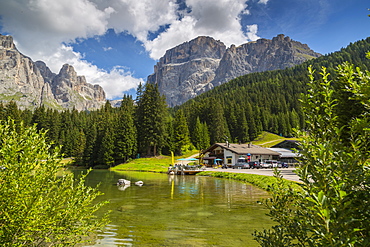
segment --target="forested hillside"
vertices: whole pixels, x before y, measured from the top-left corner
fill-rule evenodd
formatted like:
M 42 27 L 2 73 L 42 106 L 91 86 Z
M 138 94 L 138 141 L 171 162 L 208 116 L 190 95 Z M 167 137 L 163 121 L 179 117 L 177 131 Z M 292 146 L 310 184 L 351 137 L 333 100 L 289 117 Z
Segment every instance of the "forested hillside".
M 249 74 L 235 79 L 193 99 L 176 108 L 175 110 L 181 109 L 187 117 L 190 130 L 194 130 L 198 117 L 201 123 L 206 123 L 210 130 L 211 138 L 211 143 L 225 140 L 225 135 L 229 137 L 229 141 L 234 142 L 246 142 L 252 140 L 263 130 L 278 134 L 284 136 L 292 136 L 292 128 L 304 129 L 305 123 L 299 101 L 300 95 L 306 91 L 306 85 L 308 81 L 307 70 L 308 66 L 312 65 L 318 72 L 322 66 L 327 67 L 333 79 L 335 76 L 335 70 L 336 66 L 346 61 L 359 67 L 365 69 L 370 67 L 370 61 L 366 58 L 365 53 L 370 50 L 370 38 L 367 39 L 356 42 L 341 50 L 306 62 L 302 64 L 288 69 Z
M 154 155 L 175 153 L 180 154 L 184 149 L 195 148 L 199 150 L 206 148 L 214 142 L 246 142 L 254 140 L 260 132 L 264 130 L 284 136 L 291 136 L 293 126 L 304 130 L 305 124 L 299 102 L 300 95 L 305 92 L 308 79 L 307 67 L 312 64 L 315 69 L 320 70 L 321 66 L 327 66 L 329 72 L 335 77 L 334 67 L 346 60 L 364 69 L 370 68 L 370 61 L 365 56 L 365 52 L 370 51 L 370 38 L 352 44 L 338 52 L 326 55 L 289 69 L 250 74 L 235 79 L 193 99 L 178 107 L 170 109 L 166 107 L 165 98 L 161 96 L 156 85 L 151 84 L 139 85 L 136 100 L 129 96 L 124 96 L 121 107 L 113 108 L 108 101 L 104 107 L 99 110 L 89 112 L 85 111 L 69 110 L 60 112 L 55 110 L 48 109 L 42 106 L 33 111 L 28 110 L 20 111 L 14 101 L 4 105 L 0 104 L 0 119 L 12 118 L 17 122 L 23 121 L 26 126 L 37 124 L 37 129 L 48 129 L 47 136 L 52 145 L 62 145 L 62 151 L 66 157 L 74 157 L 77 164 L 82 164 L 92 167 L 99 165 L 111 166 L 125 161 L 130 158 Z M 342 114 L 346 114 L 357 107 L 347 103 L 347 109 L 342 106 Z

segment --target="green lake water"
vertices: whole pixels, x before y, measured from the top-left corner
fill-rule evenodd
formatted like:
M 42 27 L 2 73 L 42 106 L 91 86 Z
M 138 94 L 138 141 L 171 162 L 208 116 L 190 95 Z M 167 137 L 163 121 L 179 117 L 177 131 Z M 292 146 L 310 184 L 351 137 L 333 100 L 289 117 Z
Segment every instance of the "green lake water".
M 100 182 L 100 190 L 106 194 L 99 199 L 104 200 L 109 200 L 110 204 L 105 206 L 104 210 L 112 210 L 110 217 L 111 222 L 106 228 L 104 233 L 99 234 L 91 244 L 83 246 L 195 246 L 258 246 L 251 235 L 254 230 L 261 230 L 269 227 L 273 224 L 266 215 L 266 210 L 258 202 L 268 197 L 268 193 L 251 185 L 232 180 L 188 175 L 189 176 L 177 176 L 157 173 L 137 172 L 116 172 L 104 170 L 93 170 L 87 178 L 88 185 L 94 186 Z M 131 181 L 131 186 L 125 188 L 117 187 L 116 182 L 120 177 Z M 142 187 L 132 184 L 137 181 L 143 181 L 144 185 Z

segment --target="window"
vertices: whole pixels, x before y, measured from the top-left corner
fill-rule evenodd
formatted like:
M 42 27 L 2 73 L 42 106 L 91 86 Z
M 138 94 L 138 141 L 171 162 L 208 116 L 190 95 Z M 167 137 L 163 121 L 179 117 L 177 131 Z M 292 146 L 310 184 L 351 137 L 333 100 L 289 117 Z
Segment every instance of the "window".
M 232 164 L 232 157 L 231 156 L 227 156 L 226 158 L 227 164 Z

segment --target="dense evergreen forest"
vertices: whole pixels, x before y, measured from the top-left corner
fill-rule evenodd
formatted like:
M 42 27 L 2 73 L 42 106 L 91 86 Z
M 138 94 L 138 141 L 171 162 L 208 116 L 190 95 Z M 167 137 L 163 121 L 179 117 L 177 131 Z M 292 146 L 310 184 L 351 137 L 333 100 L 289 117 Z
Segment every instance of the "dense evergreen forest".
M 46 108 L 42 105 L 33 112 L 26 110 L 19 110 L 15 102 L 4 105 L 0 104 L 0 119 L 11 118 L 18 122 L 22 121 L 26 126 L 37 124 L 37 129 L 48 129 L 47 136 L 52 145 L 62 145 L 62 151 L 66 157 L 74 157 L 77 164 L 85 165 L 90 167 L 103 166 L 111 166 L 128 160 L 137 157 L 174 153 L 179 154 L 185 149 L 195 149 L 200 150 L 208 147 L 211 143 L 228 141 L 245 143 L 254 140 L 261 131 L 267 131 L 285 136 L 293 136 L 292 128 L 305 129 L 305 122 L 299 101 L 301 94 L 306 92 L 308 80 L 307 66 L 312 65 L 318 72 L 324 65 L 333 78 L 335 77 L 335 66 L 347 61 L 363 69 L 370 69 L 370 62 L 364 54 L 370 50 L 370 38 L 352 44 L 334 53 L 329 54 L 288 69 L 249 74 L 235 79 L 195 98 L 180 106 L 170 109 L 166 106 L 165 98 L 161 96 L 156 85 L 149 84 L 139 85 L 135 101 L 131 96 L 125 95 L 120 108 L 112 108 L 108 101 L 100 110 L 88 112 L 79 112 L 75 110 L 58 111 Z M 348 104 L 348 109 L 343 109 L 343 114 L 352 110 L 355 106 Z

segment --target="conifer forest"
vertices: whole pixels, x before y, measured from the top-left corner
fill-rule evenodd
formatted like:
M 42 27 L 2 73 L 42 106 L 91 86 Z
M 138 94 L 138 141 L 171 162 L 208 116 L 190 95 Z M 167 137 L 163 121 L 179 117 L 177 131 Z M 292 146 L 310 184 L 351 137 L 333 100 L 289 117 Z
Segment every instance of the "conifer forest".
M 74 157 L 76 164 L 91 167 L 102 166 L 113 166 L 133 158 L 140 157 L 174 153 L 181 154 L 183 150 L 190 149 L 202 150 L 217 142 L 223 142 L 244 143 L 252 141 L 263 131 L 267 131 L 290 138 L 294 135 L 293 129 L 305 130 L 305 121 L 300 104 L 300 97 L 306 92 L 309 79 L 307 69 L 311 64 L 313 69 L 320 71 L 322 67 L 326 67 L 331 79 L 336 77 L 335 66 L 347 61 L 362 69 L 370 68 L 370 60 L 366 58 L 366 52 L 370 51 L 370 37 L 352 44 L 334 53 L 328 54 L 294 67 L 281 70 L 270 71 L 245 75 L 217 87 L 179 106 L 172 108 L 167 107 L 164 96 L 160 95 L 157 86 L 152 84 L 139 85 L 135 99 L 128 95 L 123 96 L 121 107 L 114 108 L 108 101 L 101 109 L 89 112 L 73 110 L 58 111 L 41 106 L 32 111 L 19 109 L 14 101 L 0 106 L 0 119 L 12 118 L 16 121 L 23 121 L 26 126 L 36 125 L 38 129 L 46 129 L 48 141 L 54 145 L 61 145 L 65 157 Z M 356 106 L 351 104 L 346 104 L 340 110 L 343 115 L 355 114 Z

